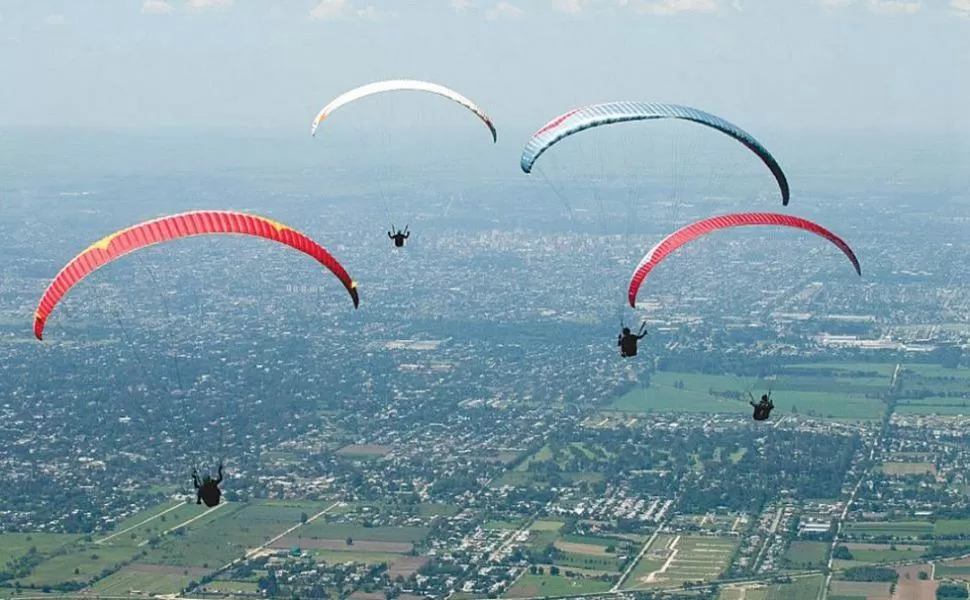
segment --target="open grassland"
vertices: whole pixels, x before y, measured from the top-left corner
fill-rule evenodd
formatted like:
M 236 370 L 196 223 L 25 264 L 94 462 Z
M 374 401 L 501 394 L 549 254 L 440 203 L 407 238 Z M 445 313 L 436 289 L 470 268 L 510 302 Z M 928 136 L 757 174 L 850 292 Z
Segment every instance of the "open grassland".
M 543 575 L 526 573 L 502 597 L 507 598 L 516 598 L 548 596 L 553 597 L 574 595 L 608 591 L 612 587 L 611 583 L 597 580 L 589 577 L 567 577 L 563 575 L 551 575 L 547 573 Z
M 851 539 L 865 539 L 879 537 L 904 540 L 909 539 L 915 539 L 920 536 L 934 533 L 934 525 L 926 521 L 860 522 L 847 523 L 845 529 L 847 537 Z
M 938 563 L 935 568 L 935 574 L 938 579 L 946 578 L 963 579 L 970 579 L 970 559 L 966 558 L 946 561 Z
M 970 535 L 970 519 L 942 519 L 935 522 L 933 529 L 934 536 L 942 537 L 953 536 L 965 536 Z
M 861 598 L 875 600 L 890 600 L 891 596 L 891 583 L 866 582 L 846 581 L 833 580 L 830 584 L 829 589 L 829 598 Z
M 396 559 L 402 556 L 398 554 L 361 551 L 351 549 L 346 551 L 340 550 L 332 550 L 309 548 L 304 550 L 304 553 L 331 564 L 339 564 L 351 562 L 372 565 L 376 565 L 384 563 L 390 564 Z
M 30 553 L 36 553 L 42 556 L 48 556 L 56 550 L 80 539 L 81 535 L 36 533 L 27 534 L 17 533 L 0 534 L 0 563 L 5 564 L 19 559 Z
M 556 565 L 564 569 L 574 568 L 607 573 L 617 573 L 621 570 L 617 558 L 613 555 L 605 554 L 597 556 L 572 552 L 561 552 L 553 561 Z
M 931 396 L 917 399 L 900 399 L 897 403 L 895 412 L 902 414 L 921 415 L 940 415 L 949 416 L 970 415 L 970 398 Z M 970 385 L 968 385 L 968 391 L 970 391 Z
M 921 545 L 899 544 L 894 545 L 888 544 L 849 543 L 845 545 L 854 558 L 851 562 L 872 564 L 914 560 L 918 559 L 927 548 L 927 546 Z
M 922 475 L 927 473 L 935 475 L 936 471 L 935 464 L 923 462 L 918 463 L 908 462 L 883 462 L 881 466 L 881 471 L 888 475 L 906 476 L 907 475 Z
M 825 582 L 824 577 L 820 575 L 813 575 L 813 576 L 795 579 L 791 584 L 777 584 L 768 586 L 763 600 L 817 600 L 819 593 Z
M 100 595 L 109 595 L 122 596 L 137 591 L 147 594 L 173 594 L 181 592 L 191 581 L 198 581 L 199 577 L 205 574 L 205 570 L 174 568 L 163 569 L 153 568 L 144 568 L 140 565 L 130 565 L 86 588 L 88 593 Z
M 530 527 L 533 531 L 552 532 L 557 532 L 563 527 L 563 522 L 556 520 L 536 520 Z
M 824 585 L 824 580 L 822 576 L 813 575 L 809 576 L 796 578 L 791 584 L 743 584 L 722 588 L 718 596 L 718 600 L 818 600 L 820 589 Z M 836 600 L 836 596 L 829 594 L 829 600 Z M 861 600 L 867 600 L 864 596 Z
M 794 541 L 790 545 L 785 555 L 786 563 L 786 567 L 794 569 L 811 569 L 824 567 L 827 561 L 830 544 L 826 542 L 800 541 Z
M 301 538 L 290 536 L 284 536 L 271 544 L 269 548 L 278 549 L 289 549 L 293 548 L 310 549 L 321 549 L 337 551 L 343 551 L 376 552 L 392 554 L 407 553 L 413 548 L 413 544 L 406 542 L 389 542 L 383 541 L 353 540 L 351 544 L 347 544 L 347 539 L 327 539 Z
M 414 543 L 424 539 L 430 530 L 426 527 L 367 527 L 354 523 L 327 524 L 318 520 L 303 527 L 294 534 L 300 539 L 339 540 L 343 541 L 349 538 L 354 542 L 359 541 Z
M 649 388 L 632 390 L 615 401 L 610 410 L 627 413 L 677 412 L 733 413 L 748 414 L 751 409 L 747 402 L 747 392 L 757 391 L 764 387 L 764 382 L 730 375 L 713 375 L 694 373 L 658 372 L 651 375 Z M 773 386 L 773 396 L 778 407 L 777 415 L 785 415 L 794 412 L 805 415 L 846 420 L 872 420 L 880 418 L 886 406 L 880 399 L 867 398 L 866 394 L 884 393 L 888 388 L 889 379 L 838 377 L 809 374 L 801 376 L 794 373 L 780 376 Z M 740 393 L 745 397 L 739 400 L 711 394 L 711 390 L 717 393 Z

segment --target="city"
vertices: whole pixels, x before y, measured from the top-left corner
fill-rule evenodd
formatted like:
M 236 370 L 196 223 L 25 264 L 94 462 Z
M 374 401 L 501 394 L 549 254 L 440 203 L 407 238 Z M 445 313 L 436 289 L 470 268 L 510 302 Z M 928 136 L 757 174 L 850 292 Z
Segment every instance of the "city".
M 966 478 L 970 383 L 967 242 L 952 211 L 970 199 L 968 189 L 938 189 L 930 200 L 936 209 L 862 216 L 854 203 L 803 198 L 801 211 L 843 234 L 861 257 L 864 277 L 858 279 L 837 252 L 810 236 L 760 229 L 714 234 L 671 257 L 643 286 L 636 310 L 624 308 L 627 277 L 641 254 L 665 233 L 713 210 L 728 212 L 750 206 L 752 190 L 689 204 L 682 195 L 645 233 L 629 233 L 623 203 L 583 212 L 582 198 L 565 211 L 539 182 L 508 180 L 465 186 L 460 198 L 431 196 L 411 219 L 412 239 L 402 252 L 389 247 L 382 222 L 359 207 L 379 207 L 379 197 L 347 187 L 322 213 L 317 194 L 286 190 L 313 188 L 314 176 L 253 174 L 237 185 L 236 203 L 317 236 L 360 283 L 361 309 L 354 312 L 338 283 L 303 257 L 250 239 L 194 240 L 146 249 L 107 267 L 76 287 L 52 316 L 44 344 L 31 339 L 29 314 L 45 285 L 63 262 L 105 232 L 145 216 L 137 204 L 106 215 L 103 201 L 145 190 L 137 177 L 87 186 L 84 193 L 24 184 L 0 237 L 5 257 L 0 320 L 0 459 L 7 484 L 0 494 L 4 596 L 97 596 L 436 598 L 840 598 L 945 591 L 970 579 L 970 505 Z M 226 461 L 225 502 L 211 509 L 196 505 L 188 474 L 194 466 L 211 473 L 220 459 Z M 648 324 L 639 357 L 620 360 L 614 341 L 621 319 Z M 752 422 L 747 399 L 769 389 L 778 407 L 768 423 Z M 889 184 L 877 189 L 903 207 L 913 190 Z M 69 226 L 54 207 L 34 211 L 52 198 L 73 205 Z M 420 176 L 403 195 L 421 198 Z M 147 199 L 178 195 L 159 187 Z

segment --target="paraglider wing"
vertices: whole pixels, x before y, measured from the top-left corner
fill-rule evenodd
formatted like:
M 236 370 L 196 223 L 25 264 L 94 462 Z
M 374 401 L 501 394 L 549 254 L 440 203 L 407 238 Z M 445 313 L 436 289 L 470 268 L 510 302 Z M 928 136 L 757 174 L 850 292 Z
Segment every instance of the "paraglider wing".
M 554 119 L 540 129 L 527 141 L 520 159 L 520 167 L 526 173 L 530 173 L 537 159 L 552 146 L 564 138 L 587 129 L 604 125 L 634 121 L 670 118 L 692 121 L 720 131 L 742 143 L 762 160 L 774 176 L 780 188 L 784 206 L 789 204 L 789 187 L 786 176 L 777 162 L 764 146 L 748 133 L 728 121 L 709 113 L 682 105 L 653 102 L 612 102 L 587 106 L 572 110 Z
M 497 142 L 497 132 L 491 120 L 483 110 L 466 97 L 453 90 L 438 84 L 416 80 L 387 80 L 364 85 L 344 93 L 325 106 L 316 116 L 311 126 L 311 135 L 315 136 L 318 127 L 332 112 L 344 105 L 369 95 L 391 91 L 407 90 L 416 91 L 424 91 L 440 95 L 460 104 L 472 112 L 486 124 L 492 134 L 493 142 Z
M 332 272 L 343 284 L 352 298 L 355 308 L 360 304 L 356 284 L 339 262 L 321 246 L 305 235 L 282 224 L 262 217 L 235 212 L 221 211 L 194 211 L 155 219 L 113 233 L 93 244 L 70 261 L 54 278 L 43 295 L 35 312 L 34 327 L 35 336 L 41 341 L 46 321 L 56 305 L 76 283 L 102 266 L 138 249 L 179 238 L 211 234 L 243 234 L 272 240 L 294 248 L 310 256 Z
M 717 230 L 735 227 L 755 225 L 766 225 L 790 227 L 805 230 L 827 239 L 838 247 L 852 263 L 857 273 L 861 276 L 861 268 L 859 262 L 852 249 L 839 237 L 825 228 L 808 220 L 793 216 L 774 213 L 741 213 L 714 217 L 702 220 L 682 228 L 666 237 L 646 254 L 635 269 L 630 281 L 628 291 L 628 298 L 630 306 L 635 308 L 636 297 L 639 289 L 646 276 L 654 267 L 680 247 L 697 238 Z

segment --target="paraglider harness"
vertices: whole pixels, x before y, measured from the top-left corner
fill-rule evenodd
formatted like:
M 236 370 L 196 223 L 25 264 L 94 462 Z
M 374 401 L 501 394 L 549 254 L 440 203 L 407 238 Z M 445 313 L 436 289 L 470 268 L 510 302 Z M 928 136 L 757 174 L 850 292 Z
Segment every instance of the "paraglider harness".
M 763 395 L 760 402 L 756 402 L 750 392 L 748 394 L 750 398 L 749 404 L 751 404 L 754 408 L 753 419 L 757 421 L 768 420 L 771 410 L 775 407 L 770 398 L 771 390 L 767 394 Z
M 405 243 L 405 240 L 409 238 L 410 234 L 408 230 L 408 225 L 405 227 L 403 232 L 398 229 L 393 235 L 392 232 L 396 230 L 392 223 L 391 231 L 388 231 L 388 237 L 393 240 L 396 247 L 403 247 Z
M 646 336 L 646 330 L 645 332 L 646 322 L 641 323 L 640 327 L 637 334 L 631 333 L 621 319 L 621 332 L 618 336 L 618 340 L 617 344 L 620 348 L 620 353 L 621 357 L 633 357 L 637 355 L 637 344 L 638 340 Z
M 218 468 L 218 477 L 214 479 L 207 475 L 200 480 L 196 468 L 192 472 L 193 484 L 197 493 L 197 504 L 201 504 L 204 502 L 207 507 L 213 507 L 219 504 L 221 495 L 221 491 L 218 487 L 223 478 L 223 466 L 220 461 Z

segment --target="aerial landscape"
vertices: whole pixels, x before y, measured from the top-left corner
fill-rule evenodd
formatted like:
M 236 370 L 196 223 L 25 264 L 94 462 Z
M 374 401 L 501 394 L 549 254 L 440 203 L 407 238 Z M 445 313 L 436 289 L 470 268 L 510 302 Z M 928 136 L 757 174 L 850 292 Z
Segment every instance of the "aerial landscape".
M 970 81 L 970 11 L 966 0 L 766 1 L 747 0 L 420 2 L 150 0 L 115 3 L 0 1 L 0 363 L 0 599 L 251 598 L 366 600 L 590 599 L 805 600 L 927 600 L 970 597 Z

